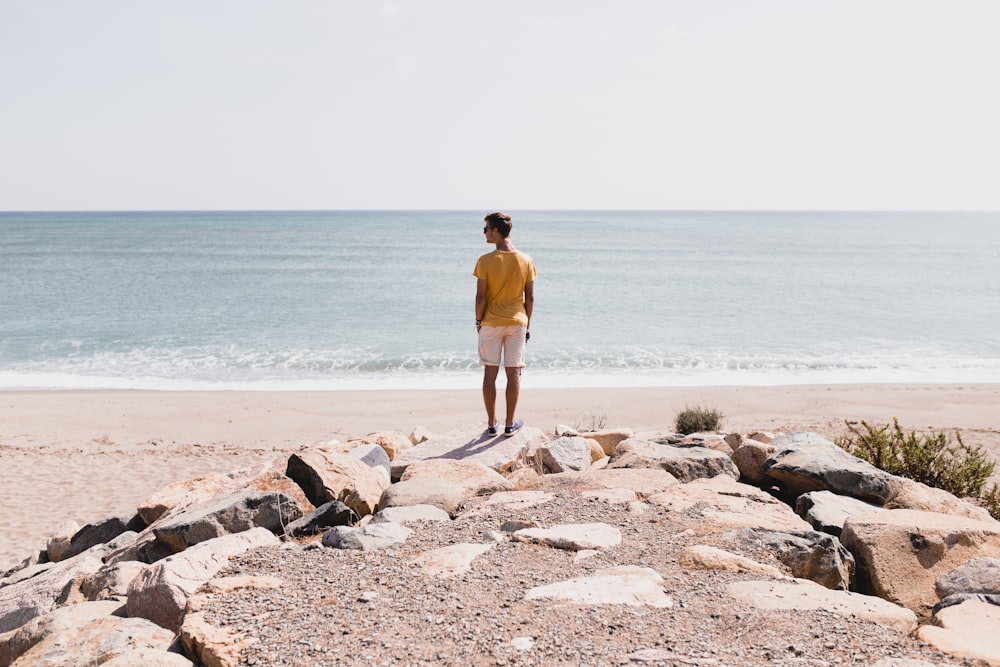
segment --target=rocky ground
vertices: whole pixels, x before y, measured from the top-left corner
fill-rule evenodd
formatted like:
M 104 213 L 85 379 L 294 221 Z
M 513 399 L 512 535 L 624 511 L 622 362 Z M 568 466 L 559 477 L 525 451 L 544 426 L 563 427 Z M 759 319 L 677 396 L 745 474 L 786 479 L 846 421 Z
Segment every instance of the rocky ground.
M 466 509 L 479 509 L 451 522 L 419 522 L 404 545 L 380 552 L 330 549 L 313 540 L 254 550 L 234 559 L 223 575 L 278 576 L 284 585 L 274 590 L 240 589 L 206 598 L 203 609 L 207 621 L 254 642 L 239 654 L 240 664 L 313 666 L 340 665 L 640 665 L 795 666 L 862 665 L 871 666 L 976 665 L 950 656 L 885 626 L 824 611 L 761 611 L 733 600 L 726 587 L 735 580 L 768 578 L 743 572 L 688 569 L 679 565 L 679 554 L 692 545 L 714 545 L 781 569 L 772 553 L 734 538 L 732 532 L 707 529 L 697 506 L 681 512 L 654 505 L 584 497 L 579 487 L 549 480 L 535 483 L 554 494 L 551 500 L 531 507 L 483 506 L 484 497 L 469 502 Z M 545 528 L 559 524 L 603 522 L 620 528 L 623 543 L 582 559 L 576 552 L 503 539 L 474 560 L 468 572 L 448 577 L 427 575 L 413 560 L 422 553 L 457 543 L 485 543 L 509 521 L 531 522 Z M 669 608 L 615 605 L 592 606 L 526 599 L 526 590 L 624 564 L 651 568 L 663 577 L 663 588 L 673 602 Z

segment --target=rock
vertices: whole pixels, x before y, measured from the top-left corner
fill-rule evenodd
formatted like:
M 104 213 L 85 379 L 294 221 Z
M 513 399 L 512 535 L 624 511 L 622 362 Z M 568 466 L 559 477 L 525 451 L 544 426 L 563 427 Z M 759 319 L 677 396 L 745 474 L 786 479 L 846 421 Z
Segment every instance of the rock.
M 555 496 L 551 493 L 540 490 L 525 490 L 523 491 L 516 491 L 498 492 L 491 495 L 484 501 L 460 515 L 458 519 L 475 516 L 500 506 L 511 512 L 519 511 L 551 501 Z
M 280 492 L 265 492 L 242 490 L 218 497 L 204 504 L 191 507 L 171 517 L 170 521 L 156 525 L 153 530 L 158 541 L 166 546 L 174 554 L 201 542 L 230 534 L 242 532 L 255 527 L 265 528 L 278 535 L 284 534 L 286 524 L 299 518 L 303 514 L 292 497 Z
M 936 613 L 933 618 L 933 625 L 923 625 L 917 630 L 916 637 L 942 651 L 961 658 L 984 661 L 990 665 L 1000 665 L 1000 607 L 976 601 L 970 601 L 958 605 L 950 606 Z
M 611 456 L 614 452 L 618 444 L 634 435 L 633 431 L 629 429 L 610 429 L 580 434 L 574 433 L 570 435 L 579 435 L 595 441 L 599 443 L 605 456 Z
M 284 585 L 284 581 L 277 577 L 248 575 L 250 576 L 237 576 L 215 577 L 211 579 L 199 588 L 199 593 L 188 600 L 188 611 L 200 611 L 203 607 L 205 596 L 216 595 L 223 595 L 238 590 L 275 590 Z
M 670 608 L 673 604 L 671 598 L 665 594 L 662 587 L 663 579 L 656 571 L 649 568 L 630 566 L 624 566 L 599 570 L 593 575 L 531 588 L 526 592 L 525 599 L 554 599 L 567 602 L 589 605 L 598 605 L 607 604 L 637 606 L 648 606 L 656 608 Z
M 372 516 L 371 523 L 385 523 L 390 522 L 402 524 L 406 524 L 423 521 L 450 521 L 451 517 L 447 512 L 438 507 L 431 505 L 410 505 L 412 506 L 389 507 L 378 512 Z
M 324 536 L 322 542 L 324 546 L 334 548 L 367 551 L 391 548 L 402 545 L 413 531 L 401 524 L 386 522 L 354 528 L 340 526 L 330 529 Z
M 760 484 L 764 482 L 765 476 L 763 469 L 764 463 L 775 451 L 773 446 L 752 439 L 746 441 L 735 450 L 731 457 L 740 472 L 741 478 L 751 483 Z
M 935 581 L 935 594 L 942 600 L 952 595 L 961 594 L 971 594 L 1000 595 L 1000 559 L 982 557 L 969 560 L 954 569 L 939 576 Z
M 204 502 L 215 496 L 234 490 L 239 487 L 231 478 L 225 475 L 214 473 L 170 484 L 160 489 L 146 498 L 139 504 L 138 512 L 143 521 L 148 525 L 152 524 L 170 509 Z
M 705 532 L 715 532 L 737 528 L 759 528 L 784 531 L 810 530 L 810 525 L 794 514 L 790 508 L 759 488 L 738 482 L 725 474 L 709 479 L 701 479 L 671 487 L 666 491 L 648 496 L 647 501 L 655 505 L 666 507 L 674 511 L 697 510 L 705 521 L 701 527 Z
M 61 558 L 68 558 L 76 555 L 96 545 L 107 543 L 128 531 L 138 531 L 144 529 L 145 525 L 140 516 L 114 516 L 95 523 L 87 524 L 76 532 L 72 537 Z
M 512 489 L 512 485 L 508 480 L 491 468 L 473 461 L 446 459 L 430 459 L 416 462 L 408 466 L 399 479 L 403 482 L 423 477 L 431 477 L 446 480 L 459 488 L 465 498 Z
M 606 549 L 621 544 L 622 537 L 619 529 L 604 523 L 593 523 L 591 524 L 563 524 L 548 529 L 540 528 L 528 528 L 516 531 L 511 535 L 514 541 L 542 544 L 555 548 L 576 551 L 588 549 Z
M 175 632 L 180 629 L 188 599 L 201 585 L 214 577 L 217 572 L 227 565 L 233 556 L 261 546 L 276 546 L 281 543 L 272 532 L 265 528 L 257 527 L 244 532 L 211 539 L 195 545 L 180 553 L 168 557 L 156 563 L 134 579 L 129 586 L 127 609 L 129 616 L 145 618 Z
M 969 560 L 979 557 L 1000 557 L 1000 523 L 978 521 L 958 516 L 900 509 L 850 517 L 846 522 L 841 538 L 844 545 L 854 554 L 857 564 L 857 588 L 909 608 L 920 616 L 928 616 L 937 598 L 935 591 L 935 579 Z
M 204 667 L 234 667 L 241 664 L 240 655 L 242 651 L 257 642 L 255 638 L 233 632 L 225 627 L 219 627 L 206 621 L 202 613 L 196 612 L 187 615 L 180 630 L 180 641 L 187 655 L 194 656 Z
M 475 462 L 502 473 L 529 466 L 529 453 L 547 440 L 545 434 L 538 428 L 526 426 L 509 438 L 488 437 L 481 425 L 474 425 L 432 437 L 408 450 L 392 461 L 392 479 L 400 479 L 404 471 L 413 463 L 430 459 L 449 459 Z
M 748 440 L 754 440 L 760 442 L 764 444 L 768 444 L 772 442 L 777 436 L 777 434 L 769 432 L 754 432 L 748 436 Z
M 102 667 L 135 667 L 139 664 L 143 667 L 192 667 L 193 663 L 181 654 L 170 651 L 138 647 L 127 653 L 111 659 L 107 662 L 103 663 Z
M 448 577 L 460 575 L 470 570 L 473 560 L 493 547 L 493 543 L 479 544 L 461 543 L 425 552 L 416 557 L 413 562 L 422 569 L 425 575 L 437 577 Z
M 776 568 L 718 548 L 704 545 L 694 545 L 684 550 L 678 559 L 678 564 L 688 569 L 717 570 L 744 572 L 771 576 L 780 578 L 784 576 L 783 572 Z
M 880 511 L 882 508 L 851 497 L 838 495 L 828 491 L 814 491 L 800 495 L 797 499 L 795 506 L 796 513 L 811 524 L 814 529 L 839 537 L 842 531 L 844 523 L 848 517 L 856 515 Z
M 580 471 L 589 469 L 592 462 L 591 447 L 594 441 L 582 437 L 564 436 L 540 446 L 535 453 L 536 470 L 541 474 L 556 473 L 571 471 Z
M 852 554 L 843 546 L 837 538 L 824 533 L 813 531 L 785 532 L 766 530 L 749 529 L 740 531 L 733 536 L 735 540 L 748 542 L 773 551 L 777 557 L 797 579 L 808 579 L 828 588 L 844 590 L 850 589 L 855 567 L 855 560 Z
M 730 453 L 734 453 L 745 441 L 746 439 L 741 433 L 730 433 L 725 435 L 723 439 L 730 449 Z
M 608 467 L 612 469 L 631 468 L 661 468 L 683 482 L 701 478 L 709 478 L 723 474 L 728 475 L 735 479 L 739 478 L 739 473 L 731 459 L 723 453 L 707 448 L 694 446 L 686 447 L 659 444 L 635 438 L 630 438 L 621 442 L 616 448 Z
M 376 445 L 383 449 L 390 461 L 394 461 L 404 452 L 412 448 L 415 443 L 398 431 L 388 431 L 369 434 L 361 438 L 357 438 L 349 440 L 346 445 L 350 450 L 360 445 L 366 445 L 371 444 Z
M 777 610 L 800 611 L 822 610 L 832 614 L 848 617 L 852 616 L 890 628 L 902 634 L 908 634 L 917 627 L 917 620 L 913 612 L 880 598 L 844 591 L 828 589 L 814 582 L 805 580 L 796 580 L 792 582 L 760 581 L 739 581 L 729 584 L 728 593 L 735 600 L 760 610 Z
M 778 484 L 788 493 L 796 496 L 812 491 L 828 490 L 840 495 L 850 496 L 868 502 L 883 505 L 895 495 L 896 491 L 891 475 L 862 460 L 851 455 L 836 445 L 813 433 L 794 433 L 776 438 L 771 444 L 775 451 L 763 464 L 764 475 Z
M 56 564 L 31 578 L 0 588 L 0 633 L 8 632 L 35 618 L 51 611 L 67 586 L 75 583 L 76 578 L 99 571 L 103 564 L 100 558 L 101 553 L 88 551 Z
M 457 514 L 466 498 L 461 489 L 449 481 L 435 477 L 419 477 L 419 478 L 398 482 L 388 487 L 381 496 L 378 505 L 380 511 L 390 508 L 417 505 L 429 505 L 437 507 L 452 516 Z
M 319 449 L 299 451 L 289 457 L 286 474 L 300 486 L 310 501 L 317 507 L 334 500 L 342 502 L 350 508 L 359 516 L 365 516 L 375 511 L 383 492 L 389 485 L 381 474 L 358 460 L 345 454 Z
M 357 522 L 358 517 L 352 510 L 340 501 L 330 501 L 287 525 L 285 529 L 285 534 L 295 537 L 300 537 L 319 534 L 332 527 L 342 525 L 349 525 Z
M 641 497 L 649 496 L 666 490 L 681 483 L 672 475 L 661 468 L 622 468 L 620 469 L 607 469 L 555 474 L 547 476 L 544 481 L 546 485 L 558 485 L 571 484 L 584 488 L 629 489 Z
M 22 655 L 13 666 L 58 667 L 88 667 L 107 663 L 114 659 L 125 660 L 123 664 L 142 665 L 149 664 L 138 657 L 148 651 L 165 653 L 174 638 L 174 633 L 141 618 L 123 618 L 116 616 L 105 616 L 88 621 L 82 625 L 51 633 Z M 172 664 L 191 665 L 190 661 L 185 660 Z
M 977 520 L 990 522 L 994 520 L 987 510 L 966 500 L 960 499 L 946 491 L 928 486 L 919 482 L 901 477 L 892 476 L 892 484 L 895 492 L 884 506 L 889 509 L 913 509 L 965 517 Z
M 19 657 L 48 636 L 83 626 L 90 621 L 112 615 L 122 609 L 123 604 L 119 601 L 104 601 L 100 602 L 87 602 L 61 607 L 33 619 L 11 631 L 0 634 L 0 667 L 8 667 Z
M 61 526 L 58 531 L 51 536 L 48 540 L 46 548 L 46 552 L 49 562 L 54 563 L 64 559 L 64 554 L 69 550 L 72 537 L 80 530 L 80 526 L 76 522 L 71 520 L 67 520 Z
M 266 492 L 282 492 L 294 499 L 300 510 L 304 513 L 312 512 L 315 507 L 298 484 L 285 475 L 287 467 L 287 460 L 282 457 L 260 466 L 256 471 L 252 471 L 251 477 L 246 481 L 245 488 L 251 490 Z
M 347 454 L 384 474 L 386 483 L 391 483 L 390 470 L 390 459 L 385 449 L 376 444 L 364 444 L 353 448 Z
M 79 582 L 79 588 L 84 598 L 89 601 L 104 600 L 112 598 L 123 598 L 127 596 L 128 587 L 133 579 L 150 566 L 137 561 L 124 561 L 104 566 L 93 574 L 83 576 Z

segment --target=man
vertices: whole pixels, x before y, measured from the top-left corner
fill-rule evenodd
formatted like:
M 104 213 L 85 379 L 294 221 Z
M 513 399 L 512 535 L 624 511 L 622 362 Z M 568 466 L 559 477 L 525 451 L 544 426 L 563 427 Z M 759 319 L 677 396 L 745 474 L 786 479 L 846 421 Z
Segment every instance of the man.
M 495 250 L 480 257 L 473 272 L 478 280 L 475 304 L 476 328 L 479 335 L 478 344 L 480 363 L 484 368 L 483 395 L 488 421 L 487 435 L 494 436 L 498 433 L 495 406 L 497 393 L 496 384 L 502 359 L 507 379 L 505 396 L 506 404 L 505 436 L 512 436 L 525 424 L 515 417 L 520 387 L 520 370 L 525 366 L 525 346 L 530 335 L 528 331 L 533 308 L 533 284 L 537 273 L 531 257 L 517 250 L 509 239 L 512 225 L 510 216 L 500 211 L 485 215 L 486 225 L 483 230 L 487 243 L 495 244 Z

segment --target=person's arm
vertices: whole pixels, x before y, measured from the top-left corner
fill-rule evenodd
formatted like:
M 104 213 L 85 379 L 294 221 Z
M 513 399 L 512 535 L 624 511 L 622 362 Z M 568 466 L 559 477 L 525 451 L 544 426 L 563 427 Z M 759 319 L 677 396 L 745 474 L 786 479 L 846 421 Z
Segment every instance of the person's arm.
M 481 326 L 481 321 L 485 316 L 487 303 L 486 302 L 486 286 L 487 284 L 485 279 L 477 279 L 477 289 L 475 301 L 475 317 L 477 329 Z
M 525 283 L 524 294 L 524 306 L 528 321 L 527 329 L 528 327 L 530 330 L 530 322 L 533 310 L 534 299 L 533 288 L 533 281 Z

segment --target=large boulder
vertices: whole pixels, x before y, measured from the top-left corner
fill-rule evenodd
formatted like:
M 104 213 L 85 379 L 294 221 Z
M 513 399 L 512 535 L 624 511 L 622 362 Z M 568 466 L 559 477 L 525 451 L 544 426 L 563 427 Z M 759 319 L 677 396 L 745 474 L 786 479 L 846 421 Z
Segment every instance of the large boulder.
M 595 441 L 599 443 L 606 457 L 614 453 L 615 449 L 620 442 L 634 436 L 632 429 L 604 429 L 604 430 L 580 433 L 581 436 Z
M 939 576 L 935 581 L 935 592 L 941 600 L 953 595 L 981 594 L 986 595 L 1000 595 L 1000 559 L 994 558 L 981 557 L 972 559 L 960 565 L 956 568 Z
M 166 546 L 171 552 L 176 553 L 201 542 L 234 533 L 242 532 L 255 527 L 262 527 L 278 535 L 284 534 L 286 525 L 302 516 L 302 512 L 293 498 L 281 492 L 267 492 L 243 490 L 218 497 L 202 505 L 195 506 L 181 512 L 169 520 L 154 527 L 153 531 L 158 541 Z
M 138 507 L 138 513 L 147 526 L 153 523 L 169 510 L 192 505 L 207 501 L 211 498 L 238 489 L 239 485 L 229 476 L 216 473 L 211 473 L 202 476 L 169 484 L 163 487 L 141 501 Z
M 766 478 L 772 480 L 788 493 L 795 496 L 814 491 L 827 490 L 840 495 L 849 496 L 882 506 L 896 494 L 893 476 L 866 462 L 851 455 L 835 444 L 813 433 L 794 433 L 784 436 L 780 436 L 770 443 L 775 452 L 764 462 L 762 469 Z
M 97 572 L 103 565 L 101 558 L 102 552 L 88 551 L 63 561 L 31 578 L 0 588 L 0 633 L 8 632 L 52 610 L 68 584 L 73 584 L 78 577 Z
M 801 495 L 796 500 L 795 509 L 796 513 L 811 524 L 815 530 L 824 532 L 838 537 L 841 535 L 844 523 L 850 516 L 880 511 L 882 508 L 848 496 L 837 495 L 829 491 L 813 491 Z
M 776 451 L 772 445 L 751 439 L 742 442 L 734 451 L 731 457 L 738 469 L 742 479 L 755 484 L 762 484 L 765 479 L 763 467 L 766 460 Z
M 411 534 L 412 530 L 401 524 L 390 522 L 370 523 L 364 526 L 355 528 L 342 526 L 332 528 L 323 536 L 322 544 L 331 548 L 366 551 L 385 549 L 401 546 Z
M 859 591 L 873 594 L 906 607 L 923 617 L 929 616 L 937 599 L 934 580 L 969 560 L 979 557 L 1000 558 L 1000 523 L 979 521 L 962 517 L 912 510 L 887 510 L 880 512 L 850 517 L 845 523 L 841 541 L 854 554 L 857 564 L 857 585 Z
M 333 500 L 341 501 L 360 516 L 367 516 L 375 511 L 383 491 L 389 486 L 389 482 L 376 470 L 357 459 L 348 455 L 323 449 L 309 449 L 292 454 L 288 460 L 286 474 L 301 487 L 312 504 L 317 507 Z
M 34 618 L 17 628 L 0 635 L 0 667 L 8 667 L 19 657 L 50 635 L 79 627 L 93 620 L 111 615 L 120 610 L 123 605 L 121 601 L 102 601 L 100 602 L 87 602 L 57 608 L 43 615 Z
M 697 446 L 678 446 L 661 444 L 636 438 L 630 438 L 619 443 L 608 464 L 609 469 L 634 468 L 659 468 L 665 470 L 682 482 L 686 482 L 701 478 L 710 478 L 719 475 L 726 475 L 738 480 L 739 473 L 729 456 L 716 450 Z
M 922 625 L 916 633 L 917 638 L 931 645 L 937 649 L 960 658 L 979 661 L 988 665 L 1000 665 L 1000 607 L 982 602 L 973 600 L 945 608 L 935 613 L 932 624 Z
M 475 461 L 447 459 L 428 459 L 410 464 L 400 478 L 401 482 L 427 477 L 443 479 L 453 484 L 462 491 L 463 495 L 469 497 L 513 489 L 511 482 L 491 468 Z
M 736 533 L 736 541 L 747 542 L 765 548 L 775 554 L 780 562 L 787 567 L 792 576 L 798 579 L 807 579 L 831 589 L 850 590 L 855 567 L 855 558 L 840 542 L 837 538 L 825 533 L 814 531 L 787 532 L 768 530 L 747 529 Z
M 145 526 L 144 521 L 137 515 L 130 516 L 123 515 L 109 517 L 100 521 L 85 525 L 74 534 L 60 557 L 64 559 L 71 557 L 83 552 L 92 547 L 109 542 L 127 531 L 141 531 Z
M 280 545 L 280 540 L 268 529 L 259 527 L 243 532 L 207 540 L 158 562 L 133 579 L 128 588 L 127 612 L 129 616 L 145 618 L 167 629 L 175 632 L 180 629 L 188 599 L 201 585 L 213 578 L 218 571 L 228 565 L 230 558 L 254 548 Z
M 389 508 L 422 505 L 429 505 L 437 507 L 446 512 L 451 516 L 458 514 L 467 496 L 460 487 L 447 480 L 436 477 L 418 477 L 410 480 L 401 481 L 391 485 L 383 492 L 378 505 L 379 511 Z
M 563 436 L 540 446 L 535 453 L 536 468 L 540 474 L 588 470 L 592 462 L 592 445 L 594 441 L 584 437 L 574 436 Z
M 430 459 L 449 459 L 475 462 L 502 473 L 529 466 L 532 452 L 549 439 L 540 429 L 528 426 L 523 427 L 510 438 L 489 437 L 481 425 L 475 425 L 434 436 L 402 453 L 392 461 L 392 479 L 397 481 L 411 464 Z
M 300 537 L 319 534 L 332 527 L 342 525 L 350 525 L 358 520 L 357 515 L 349 508 L 339 501 L 330 501 L 309 513 L 288 524 L 285 529 L 285 534 L 295 537 Z

